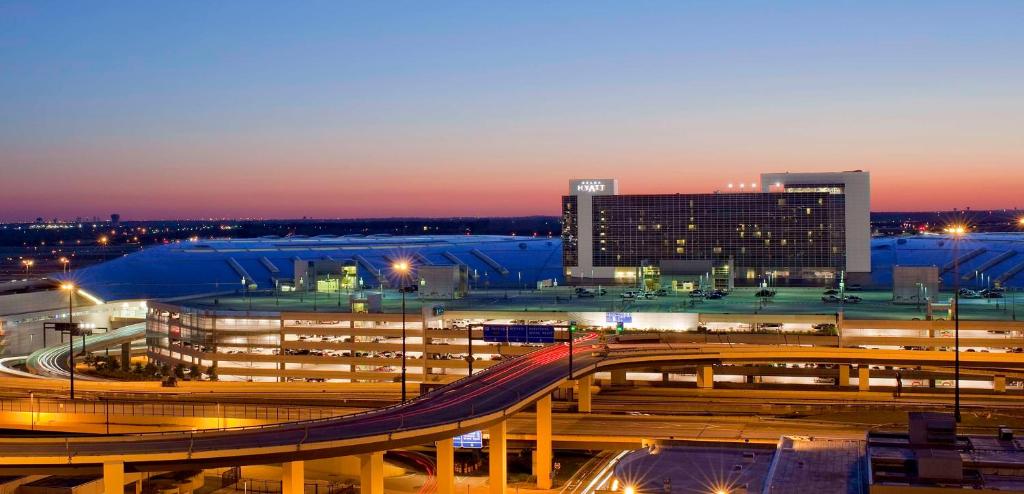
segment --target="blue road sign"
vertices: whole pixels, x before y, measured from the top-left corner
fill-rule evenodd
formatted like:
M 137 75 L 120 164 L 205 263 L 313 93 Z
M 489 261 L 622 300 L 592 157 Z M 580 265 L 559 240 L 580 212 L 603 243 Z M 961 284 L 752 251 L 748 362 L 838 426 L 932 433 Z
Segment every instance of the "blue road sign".
M 608 312 L 606 315 L 606 322 L 611 323 L 632 323 L 632 314 L 628 313 Z
M 473 431 L 453 438 L 453 444 L 455 448 L 464 448 L 481 449 L 483 446 L 482 431 Z
M 554 343 L 554 327 L 547 325 L 484 325 L 483 337 L 485 342 L 506 343 Z

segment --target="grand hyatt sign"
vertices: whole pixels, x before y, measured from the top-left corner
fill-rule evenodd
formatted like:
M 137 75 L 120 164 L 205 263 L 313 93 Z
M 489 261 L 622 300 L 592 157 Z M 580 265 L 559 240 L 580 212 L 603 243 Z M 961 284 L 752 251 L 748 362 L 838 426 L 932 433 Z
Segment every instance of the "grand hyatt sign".
M 570 182 L 570 195 L 613 195 L 617 193 L 617 185 L 615 179 L 588 179 L 584 180 L 575 180 Z

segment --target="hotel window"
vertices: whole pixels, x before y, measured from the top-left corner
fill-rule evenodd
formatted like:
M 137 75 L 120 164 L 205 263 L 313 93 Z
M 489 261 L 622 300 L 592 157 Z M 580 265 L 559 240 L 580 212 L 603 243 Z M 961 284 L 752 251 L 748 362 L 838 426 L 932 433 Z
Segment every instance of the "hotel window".
M 675 250 L 677 254 L 685 254 L 685 247 L 677 247 Z
M 713 247 L 713 253 L 716 254 L 721 254 L 723 250 L 722 251 L 722 247 L 718 246 L 714 246 L 716 247 Z

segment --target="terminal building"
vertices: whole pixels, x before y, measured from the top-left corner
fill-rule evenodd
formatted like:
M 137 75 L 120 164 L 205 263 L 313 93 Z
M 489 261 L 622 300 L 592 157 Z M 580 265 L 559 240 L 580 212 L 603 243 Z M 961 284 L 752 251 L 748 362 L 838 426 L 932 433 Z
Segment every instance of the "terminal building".
M 569 284 L 642 284 L 645 289 L 670 285 L 677 290 L 690 290 L 696 285 L 720 288 L 771 282 L 792 285 L 834 285 L 841 276 L 864 277 L 871 271 L 870 248 L 870 180 L 867 171 L 828 173 L 769 173 L 761 175 L 761 184 L 730 185 L 727 191 L 701 194 L 619 194 L 616 179 L 572 180 L 569 193 L 562 198 L 564 276 Z

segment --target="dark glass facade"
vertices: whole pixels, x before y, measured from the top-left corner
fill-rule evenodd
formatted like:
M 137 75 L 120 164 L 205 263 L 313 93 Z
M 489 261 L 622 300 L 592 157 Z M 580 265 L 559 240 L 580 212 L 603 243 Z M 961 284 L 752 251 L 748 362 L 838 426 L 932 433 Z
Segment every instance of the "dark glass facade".
M 711 260 L 717 263 L 732 260 L 738 279 L 749 278 L 751 271 L 758 276 L 770 270 L 789 272 L 787 276 L 798 277 L 809 272 L 838 272 L 845 267 L 845 205 L 841 188 L 833 187 L 829 190 L 791 192 L 593 196 L 593 265 L 598 267 L 657 266 L 660 260 Z M 578 251 L 574 229 L 583 226 L 574 215 L 576 198 L 566 195 L 563 199 L 563 245 L 565 266 L 577 265 Z
M 561 234 L 563 241 L 563 265 L 568 266 L 575 266 L 578 262 L 578 228 L 577 213 L 578 209 L 576 196 L 564 196 L 562 202 L 562 223 Z

